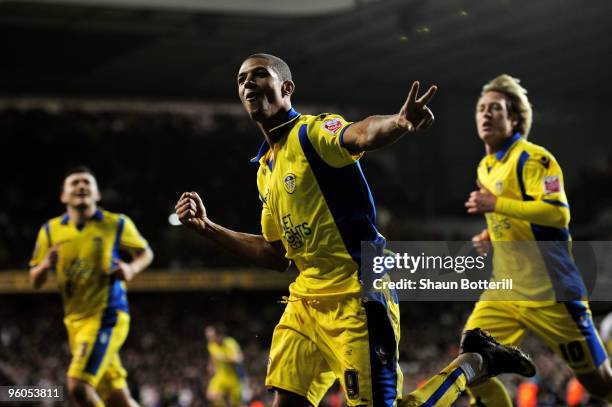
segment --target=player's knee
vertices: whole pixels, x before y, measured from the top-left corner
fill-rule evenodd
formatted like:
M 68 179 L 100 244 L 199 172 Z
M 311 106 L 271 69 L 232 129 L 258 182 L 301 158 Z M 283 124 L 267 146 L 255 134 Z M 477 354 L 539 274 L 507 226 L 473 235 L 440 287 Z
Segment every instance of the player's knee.
M 273 403 L 273 407 L 307 407 L 311 405 L 305 397 L 284 390 L 276 389 Z

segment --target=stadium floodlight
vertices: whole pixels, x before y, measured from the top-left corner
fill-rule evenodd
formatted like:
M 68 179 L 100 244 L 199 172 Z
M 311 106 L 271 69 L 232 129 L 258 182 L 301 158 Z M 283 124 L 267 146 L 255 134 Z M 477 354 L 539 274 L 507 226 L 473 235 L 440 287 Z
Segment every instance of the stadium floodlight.
M 168 223 L 173 226 L 180 226 L 181 224 L 177 214 L 175 213 L 173 213 L 169 215 L 168 219 Z

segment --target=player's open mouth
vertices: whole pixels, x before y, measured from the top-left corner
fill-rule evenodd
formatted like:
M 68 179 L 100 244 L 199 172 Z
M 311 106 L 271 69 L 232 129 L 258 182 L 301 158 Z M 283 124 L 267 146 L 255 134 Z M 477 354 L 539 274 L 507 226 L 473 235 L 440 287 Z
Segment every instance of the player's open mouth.
M 245 99 L 249 102 L 253 102 L 259 99 L 260 95 L 261 97 L 260 93 L 256 92 L 249 92 L 248 94 L 247 92 Z

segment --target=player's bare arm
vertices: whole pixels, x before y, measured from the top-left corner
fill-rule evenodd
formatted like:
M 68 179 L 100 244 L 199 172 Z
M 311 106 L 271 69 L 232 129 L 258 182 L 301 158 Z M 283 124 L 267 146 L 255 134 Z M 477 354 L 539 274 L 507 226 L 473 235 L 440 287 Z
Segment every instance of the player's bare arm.
M 45 256 L 41 262 L 37 265 L 29 269 L 29 276 L 30 282 L 34 289 L 38 289 L 42 287 L 46 281 L 47 275 L 48 270 L 53 269 L 57 263 L 58 257 L 58 245 L 55 245 L 50 248 Z
M 135 254 L 133 260 L 130 262 L 125 262 L 119 259 L 113 260 L 113 271 L 119 278 L 124 280 L 127 282 L 131 281 L 134 277 L 145 269 L 152 263 L 154 256 L 153 251 L 149 248 L 144 249 Z
M 288 270 L 290 263 L 285 257 L 285 250 L 280 241 L 274 242 L 267 242 L 262 235 L 257 235 L 233 231 L 212 222 L 207 216 L 205 207 L 199 195 L 195 192 L 184 192 L 175 206 L 176 213 L 182 224 L 203 236 L 215 242 L 225 249 L 249 261 L 255 265 L 280 271 Z
M 437 90 L 437 86 L 432 86 L 421 96 L 417 98 L 419 90 L 419 82 L 415 81 L 412 85 L 405 103 L 401 108 L 398 114 L 385 116 L 371 116 L 348 127 L 343 135 L 343 143 L 347 150 L 353 154 L 377 149 L 394 143 L 407 133 L 424 131 L 434 123 L 434 116 L 432 112 L 426 105 L 433 97 Z

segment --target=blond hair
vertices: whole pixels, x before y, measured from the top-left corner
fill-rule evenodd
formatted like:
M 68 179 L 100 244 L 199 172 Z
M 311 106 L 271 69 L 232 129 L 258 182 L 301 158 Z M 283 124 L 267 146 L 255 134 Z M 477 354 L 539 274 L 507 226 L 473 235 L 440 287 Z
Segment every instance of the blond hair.
M 527 96 L 527 90 L 520 85 L 520 79 L 512 77 L 506 74 L 502 74 L 492 80 L 483 86 L 481 96 L 488 92 L 494 91 L 499 92 L 506 96 L 508 114 L 519 120 L 514 130 L 520 132 L 526 139 L 531 128 L 533 117 L 532 107 Z

